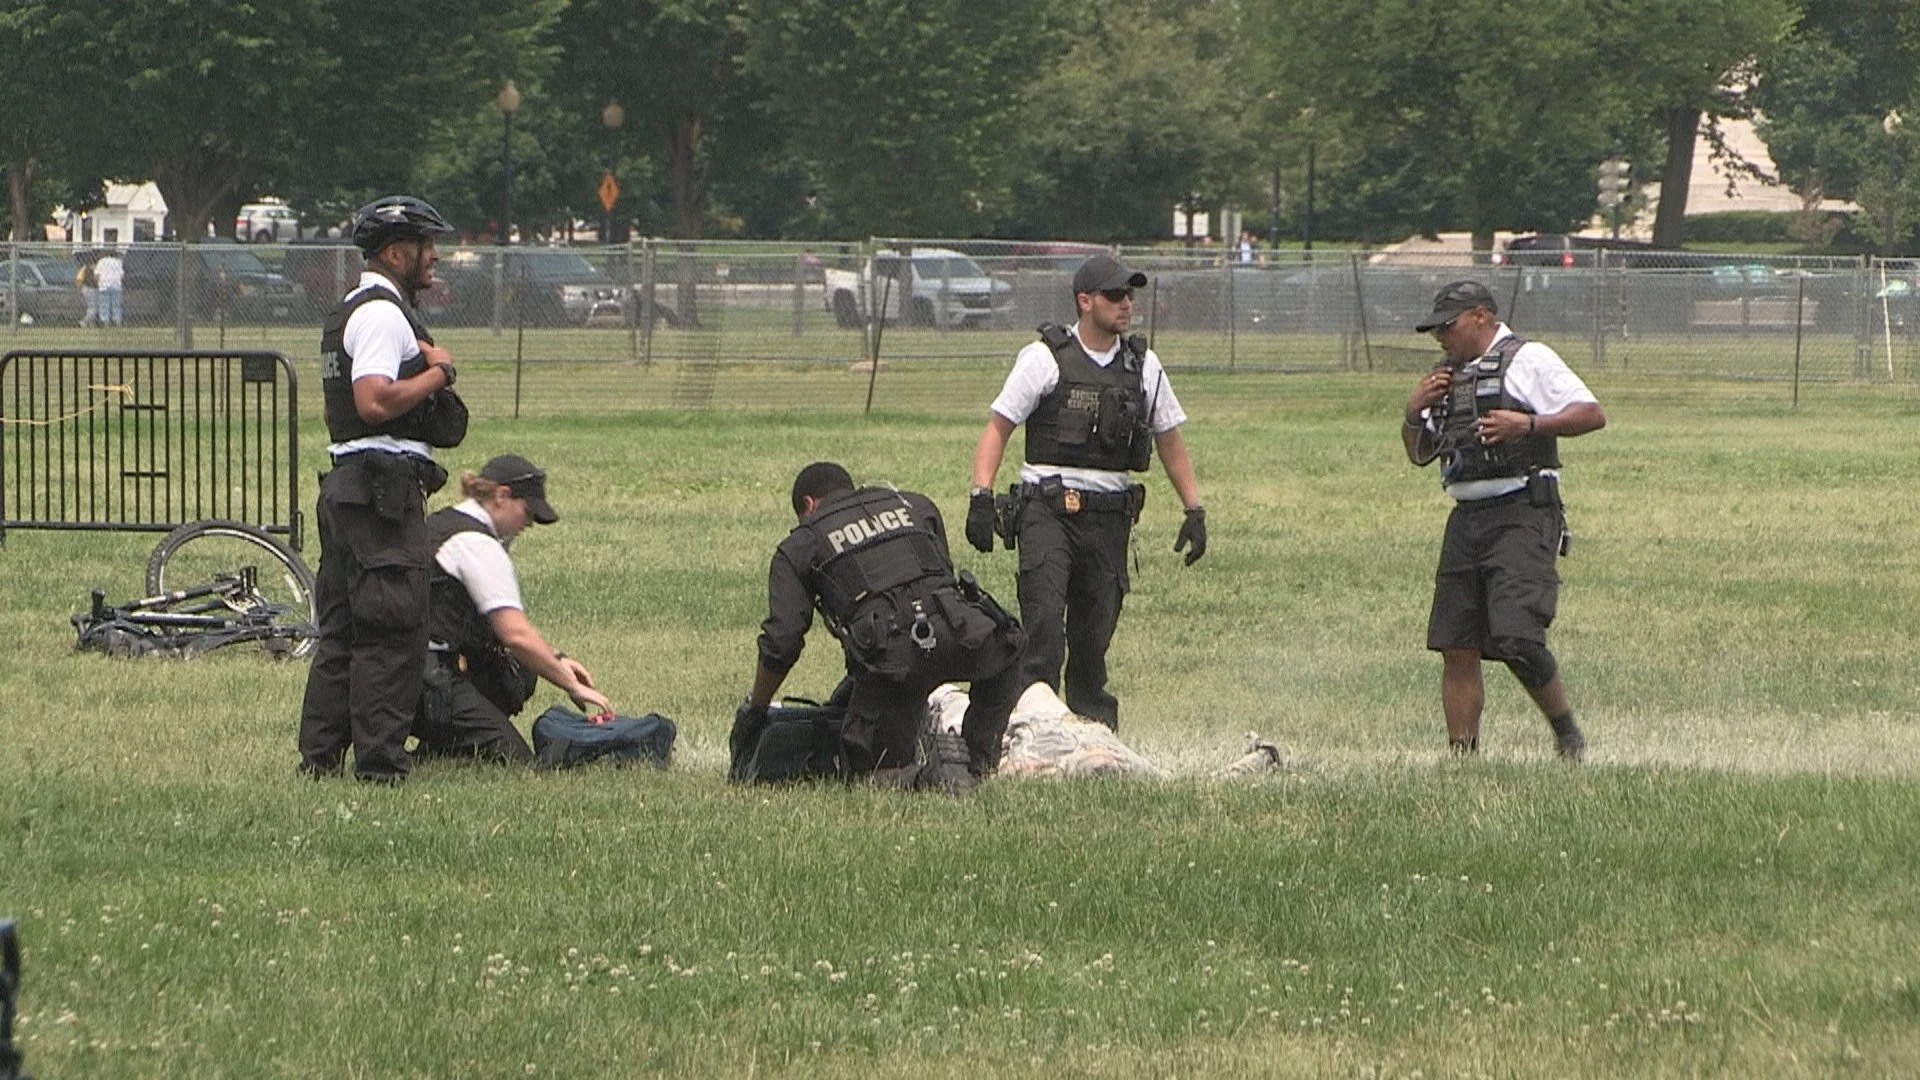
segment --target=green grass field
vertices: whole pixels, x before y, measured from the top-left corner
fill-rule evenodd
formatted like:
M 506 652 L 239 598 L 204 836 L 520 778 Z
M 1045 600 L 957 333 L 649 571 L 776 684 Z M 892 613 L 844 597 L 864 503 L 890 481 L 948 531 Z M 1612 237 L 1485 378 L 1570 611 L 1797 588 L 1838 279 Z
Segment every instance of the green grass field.
M 993 782 L 965 801 L 832 787 L 740 790 L 723 783 L 725 731 L 750 676 L 769 552 L 791 523 L 785 492 L 798 466 L 824 456 L 962 511 L 970 452 L 998 376 L 983 365 L 945 375 L 946 412 L 636 412 L 481 419 L 449 463 L 470 468 L 508 449 L 547 465 L 561 521 L 515 546 L 533 620 L 592 668 L 622 712 L 662 711 L 682 727 L 673 768 L 538 775 L 486 768 L 428 767 L 396 790 L 295 780 L 293 739 L 304 668 L 236 650 L 193 661 L 117 661 L 72 651 L 67 618 L 97 585 L 117 600 L 136 593 L 152 536 L 10 533 L 0 559 L 0 914 L 19 917 L 27 964 L 16 1040 L 37 1077 L 819 1075 L 1053 1076 L 1910 1075 L 1920 1071 L 1920 685 L 1916 403 L 1909 388 L 1825 384 L 1792 409 L 1783 386 L 1596 377 L 1610 427 L 1564 447 L 1574 532 L 1554 641 L 1592 747 L 1585 769 L 1555 763 L 1547 729 L 1504 670 L 1491 670 L 1483 758 L 1446 757 L 1436 659 L 1422 649 L 1427 596 L 1445 508 L 1433 474 L 1406 466 L 1395 429 L 1410 378 L 1358 375 L 1181 378 L 1213 540 L 1192 569 L 1169 550 L 1180 516 L 1162 475 L 1154 475 L 1114 662 L 1126 738 L 1178 777 L 1170 782 Z M 1293 767 L 1249 782 L 1208 781 L 1251 729 L 1290 747 Z M 788 690 L 824 694 L 836 676 L 833 643 L 819 629 Z M 1014 558 L 962 548 L 957 560 L 1011 599 Z M 794 403 L 846 375 L 787 375 Z

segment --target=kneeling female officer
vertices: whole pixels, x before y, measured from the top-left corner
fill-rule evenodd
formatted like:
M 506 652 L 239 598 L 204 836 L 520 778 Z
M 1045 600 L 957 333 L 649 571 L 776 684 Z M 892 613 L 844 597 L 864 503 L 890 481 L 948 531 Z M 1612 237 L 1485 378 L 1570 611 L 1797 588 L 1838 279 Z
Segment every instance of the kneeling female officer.
M 558 516 L 545 498 L 545 472 L 518 455 L 503 455 L 490 460 L 478 475 L 465 472 L 461 483 L 466 500 L 428 516 L 426 524 L 435 556 L 430 575 L 431 640 L 425 691 L 413 725 L 416 757 L 467 757 L 516 762 L 532 761 L 532 751 L 510 718 L 521 710 L 542 677 L 567 693 L 587 713 L 613 713 L 613 706 L 595 687 L 590 672 L 580 663 L 553 648 L 527 618 L 507 546 L 529 523 L 552 524 Z

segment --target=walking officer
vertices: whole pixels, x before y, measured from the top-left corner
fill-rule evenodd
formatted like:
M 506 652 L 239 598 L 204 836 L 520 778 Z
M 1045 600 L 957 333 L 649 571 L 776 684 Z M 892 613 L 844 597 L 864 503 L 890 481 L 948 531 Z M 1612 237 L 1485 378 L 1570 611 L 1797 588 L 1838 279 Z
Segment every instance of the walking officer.
M 299 738 L 302 771 L 316 776 L 339 773 L 350 745 L 360 779 L 391 782 L 404 778 L 411 766 L 404 747 L 420 697 L 428 637 L 428 566 L 432 553 L 424 518 L 425 497 L 445 484 L 446 472 L 431 458 L 431 448 L 457 446 L 464 436 L 468 413 L 451 389 L 456 377 L 451 355 L 436 345 L 414 311 L 415 298 L 433 282 L 437 237 L 453 229 L 428 203 L 406 196 L 388 196 L 362 207 L 352 219 L 352 238 L 367 262 L 359 283 L 324 322 L 321 335 L 322 393 L 332 467 L 321 480 L 316 516 L 321 548 L 315 588 L 319 631 L 302 708 Z
M 1479 281 L 1458 281 L 1443 287 L 1417 331 L 1432 333 L 1442 345 L 1446 359 L 1423 377 L 1407 403 L 1402 431 L 1405 450 L 1416 467 L 1440 460 L 1440 482 L 1454 503 L 1444 534 L 1428 627 L 1428 648 L 1443 654 L 1443 706 L 1451 748 L 1458 754 L 1477 754 L 1484 697 L 1483 658 L 1505 663 L 1546 717 L 1554 733 L 1558 756 L 1582 761 L 1586 745 L 1545 633 L 1554 619 L 1559 582 L 1555 559 L 1566 553 L 1569 538 L 1558 488 L 1558 439 L 1594 432 L 1605 425 L 1604 411 L 1587 387 L 1552 348 L 1520 337 L 1498 319 L 1494 295 Z
M 1136 288 L 1146 285 L 1146 276 L 1101 253 L 1078 267 L 1072 285 L 1078 320 L 1074 327 L 1041 326 L 1040 340 L 1024 347 L 996 400 L 974 454 L 966 537 L 981 552 L 991 551 L 997 522 L 1007 547 L 1019 550 L 1018 600 L 1028 639 L 1023 667 L 1031 681 L 1043 681 L 1059 692 L 1065 660 L 1065 702 L 1072 711 L 1118 730 L 1118 700 L 1109 690 L 1106 656 L 1130 584 L 1125 561 L 1130 534 L 1144 503 L 1145 491 L 1129 474 L 1147 470 L 1155 447 L 1186 515 L 1173 548 L 1191 565 L 1207 551 L 1206 523 L 1197 481 L 1179 428 L 1187 420 L 1157 356 L 1139 335 L 1128 335 Z M 997 515 L 993 485 L 1012 430 L 1025 423 L 1025 453 L 1019 481 Z
M 798 524 L 778 546 L 769 570 L 769 611 L 758 640 L 758 663 L 751 692 L 737 712 L 730 741 L 736 766 L 752 755 L 774 695 L 799 657 L 816 608 L 842 646 L 851 690 L 840 736 L 847 772 L 902 787 L 966 790 L 998 764 L 1007 718 L 1026 684 L 1017 663 L 1023 637 L 1019 625 L 968 577 L 956 582 L 940 512 L 924 495 L 877 486 L 856 488 L 844 467 L 819 461 L 800 470 L 790 498 Z M 922 766 L 915 755 L 928 724 L 927 694 L 948 681 L 970 681 L 971 701 L 963 722 L 964 751 L 944 744 L 951 736 L 935 736 L 936 750 Z

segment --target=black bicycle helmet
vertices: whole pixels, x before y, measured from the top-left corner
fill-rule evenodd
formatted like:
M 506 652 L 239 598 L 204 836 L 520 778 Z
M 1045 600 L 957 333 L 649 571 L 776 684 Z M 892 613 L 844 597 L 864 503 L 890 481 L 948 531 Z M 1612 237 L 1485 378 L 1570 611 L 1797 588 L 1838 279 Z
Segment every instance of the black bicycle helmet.
M 354 244 L 367 256 L 372 256 L 394 240 L 427 237 L 454 232 L 453 228 L 428 202 L 411 196 L 395 195 L 381 198 L 357 210 L 352 219 L 351 237 Z

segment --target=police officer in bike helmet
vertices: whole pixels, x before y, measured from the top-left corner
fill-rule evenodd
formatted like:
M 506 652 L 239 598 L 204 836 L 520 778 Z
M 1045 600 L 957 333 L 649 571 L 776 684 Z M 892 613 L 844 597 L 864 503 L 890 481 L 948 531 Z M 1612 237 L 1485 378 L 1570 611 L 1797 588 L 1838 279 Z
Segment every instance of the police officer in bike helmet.
M 404 747 L 420 697 L 428 634 L 428 565 L 432 557 L 424 515 L 425 498 L 445 484 L 446 472 L 432 458 L 432 449 L 457 446 L 465 435 L 467 411 L 452 389 L 456 375 L 451 354 L 436 344 L 413 307 L 418 294 L 432 284 L 438 239 L 453 229 L 431 205 L 409 195 L 380 198 L 355 212 L 350 233 L 367 260 L 360 280 L 322 324 L 321 387 L 332 469 L 322 478 L 316 516 L 322 546 L 315 587 L 318 635 L 302 709 L 298 744 L 303 772 L 318 776 L 341 773 L 349 746 L 354 752 L 354 773 L 363 780 L 391 782 L 406 777 L 412 763 Z

